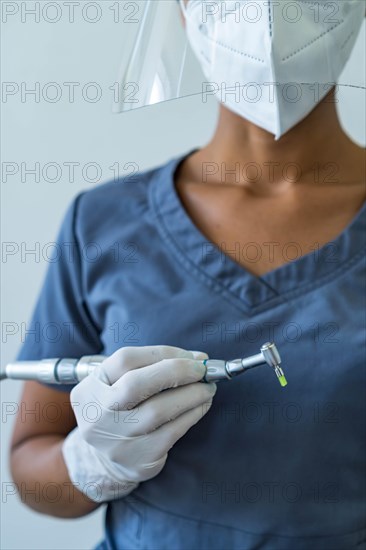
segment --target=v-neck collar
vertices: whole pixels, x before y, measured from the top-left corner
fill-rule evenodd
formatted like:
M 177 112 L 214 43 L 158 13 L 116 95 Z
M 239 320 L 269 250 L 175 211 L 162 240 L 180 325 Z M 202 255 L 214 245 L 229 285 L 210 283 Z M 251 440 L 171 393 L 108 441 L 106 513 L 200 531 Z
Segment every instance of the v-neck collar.
M 261 276 L 255 276 L 223 252 L 200 231 L 188 214 L 181 201 L 175 186 L 175 174 L 180 164 L 198 149 L 194 149 L 184 156 L 176 157 L 154 172 L 149 188 L 151 205 L 159 231 L 172 252 L 189 273 L 214 290 L 223 294 L 238 308 L 253 314 L 283 302 L 295 295 L 307 292 L 336 277 L 364 257 L 366 242 L 366 202 L 347 227 L 333 240 L 312 253 L 308 253 Z

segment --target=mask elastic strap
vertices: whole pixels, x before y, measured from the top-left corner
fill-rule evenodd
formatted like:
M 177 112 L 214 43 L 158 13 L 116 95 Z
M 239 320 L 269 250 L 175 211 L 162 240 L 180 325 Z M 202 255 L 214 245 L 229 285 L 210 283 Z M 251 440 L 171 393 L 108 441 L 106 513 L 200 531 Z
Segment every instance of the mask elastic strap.
M 187 10 L 186 6 L 184 2 L 184 0 L 178 0 L 180 6 L 182 11 L 185 18 L 187 18 Z

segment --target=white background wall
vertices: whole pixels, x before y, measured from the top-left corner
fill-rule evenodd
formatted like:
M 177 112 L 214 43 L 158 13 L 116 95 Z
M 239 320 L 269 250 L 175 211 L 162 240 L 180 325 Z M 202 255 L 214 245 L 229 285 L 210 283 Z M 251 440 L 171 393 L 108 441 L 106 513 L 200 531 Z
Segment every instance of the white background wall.
M 22 182 L 20 174 L 1 180 L 2 241 L 31 249 L 39 242 L 41 251 L 45 244 L 54 240 L 62 218 L 71 199 L 80 191 L 112 178 L 110 167 L 118 161 L 122 167 L 129 162 L 137 163 L 141 170 L 161 164 L 170 158 L 206 142 L 214 129 L 217 110 L 215 100 L 203 105 L 199 96 L 120 115 L 111 113 L 111 92 L 107 89 L 116 79 L 124 42 L 125 26 L 114 22 L 111 7 L 117 2 L 99 1 L 103 17 L 94 25 L 82 19 L 81 9 L 87 2 L 81 0 L 75 10 L 75 22 L 71 23 L 63 2 L 58 2 L 62 15 L 60 21 L 52 24 L 42 17 L 38 24 L 28 15 L 22 23 L 21 9 L 34 8 L 35 2 L 2 2 L 2 82 L 26 83 L 29 88 L 37 81 L 41 86 L 53 80 L 61 85 L 65 82 L 98 82 L 103 89 L 103 98 L 95 104 L 83 100 L 77 91 L 75 103 L 69 103 L 66 97 L 53 104 L 42 100 L 37 104 L 31 96 L 23 103 L 19 93 L 1 104 L 2 164 L 12 162 L 30 167 L 39 162 L 41 167 L 50 162 L 57 162 L 62 170 L 61 180 L 53 184 L 42 179 L 37 183 L 30 174 Z M 13 417 L 1 417 L 1 470 L 2 492 L 1 521 L 1 549 L 91 549 L 102 536 L 102 509 L 83 519 L 70 521 L 58 520 L 35 513 L 21 504 L 16 496 L 6 495 L 6 484 L 11 481 L 7 457 Z M 16 327 L 29 319 L 47 267 L 46 260 L 29 255 L 25 259 L 18 253 L 1 263 L 2 278 L 1 291 L 2 340 L 1 367 L 13 360 L 21 344 L 21 335 L 6 336 L 4 332 L 11 322 Z M 341 93 L 339 107 L 342 123 L 349 134 L 358 144 L 365 145 L 365 90 L 347 89 Z M 353 81 L 365 82 L 365 25 L 342 78 L 342 82 Z M 5 382 L 1 386 L 1 403 L 17 403 L 21 390 L 21 383 Z M 92 183 L 83 178 L 82 169 L 89 162 L 99 163 L 102 172 L 100 181 Z M 75 182 L 70 182 L 64 162 L 79 162 L 81 166 L 75 169 Z M 18 13 L 5 20 L 4 12 L 5 3 L 19 9 Z M 55 16 L 50 7 L 50 18 Z M 47 2 L 40 2 L 41 9 Z

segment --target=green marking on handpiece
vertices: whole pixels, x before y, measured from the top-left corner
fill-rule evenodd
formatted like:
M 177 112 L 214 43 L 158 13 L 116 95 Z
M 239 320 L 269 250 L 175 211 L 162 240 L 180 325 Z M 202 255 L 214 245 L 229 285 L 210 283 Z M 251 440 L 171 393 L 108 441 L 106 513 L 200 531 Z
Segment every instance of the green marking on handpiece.
M 287 381 L 284 375 L 283 375 L 278 378 L 280 383 L 282 387 L 285 387 L 287 385 Z

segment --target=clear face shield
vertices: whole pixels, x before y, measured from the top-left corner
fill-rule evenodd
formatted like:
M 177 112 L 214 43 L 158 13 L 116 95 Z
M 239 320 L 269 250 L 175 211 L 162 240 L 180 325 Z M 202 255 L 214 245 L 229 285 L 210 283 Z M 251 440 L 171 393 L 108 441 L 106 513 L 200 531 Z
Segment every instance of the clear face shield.
M 336 86 L 336 90 L 346 87 L 365 91 L 365 61 L 356 75 L 341 77 L 364 22 L 365 4 L 359 0 L 321 0 L 317 2 L 274 0 L 143 0 L 136 3 L 138 11 L 124 26 L 123 42 L 125 46 L 118 81 L 120 94 L 113 111 L 122 112 L 198 94 L 204 104 L 211 95 L 232 111 L 271 132 L 278 138 L 302 119 Z
M 205 79 L 198 61 L 189 44 L 188 38 L 185 30 L 182 6 L 178 0 L 140 0 L 133 3 L 135 7 L 135 12 L 130 18 L 126 18 L 123 29 L 123 41 L 126 46 L 123 51 L 123 56 L 118 77 L 119 90 L 118 101 L 115 101 L 113 110 L 118 113 L 140 108 L 200 93 L 202 83 Z

